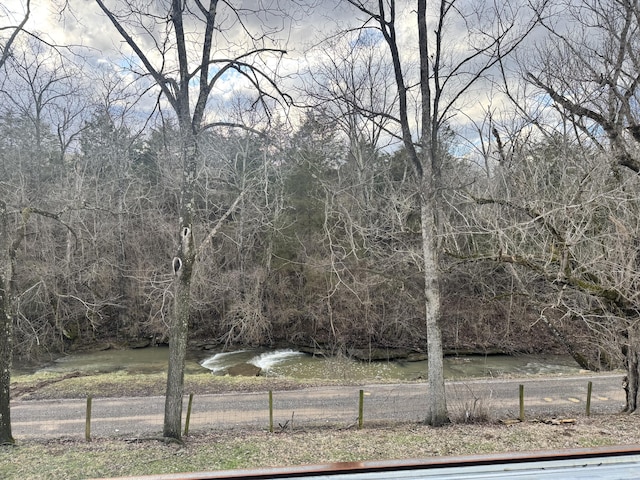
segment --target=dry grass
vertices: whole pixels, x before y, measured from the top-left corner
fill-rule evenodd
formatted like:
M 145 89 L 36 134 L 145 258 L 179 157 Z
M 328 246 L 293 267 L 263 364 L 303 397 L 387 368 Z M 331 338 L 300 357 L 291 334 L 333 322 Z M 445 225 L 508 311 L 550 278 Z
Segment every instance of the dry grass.
M 108 373 L 101 373 L 79 376 L 47 372 L 28 375 L 21 375 L 12 377 L 11 394 L 13 399 L 29 400 L 46 399 L 85 398 L 89 393 L 103 397 L 110 397 L 164 395 L 166 388 L 166 373 L 132 374 L 122 371 Z M 246 377 L 214 376 L 207 372 L 185 374 L 185 391 L 201 394 L 212 394 L 229 392 L 264 391 L 271 389 L 285 390 L 310 386 L 310 383 L 302 383 L 291 380 L 260 377 Z
M 492 393 L 489 388 L 483 385 L 463 383 L 454 385 L 452 394 L 448 400 L 448 410 L 451 420 L 455 423 L 465 424 L 472 423 L 488 423 L 492 418 Z
M 181 472 L 206 471 L 258 467 L 283 466 L 332 462 L 412 458 L 517 451 L 546 450 L 628 444 L 640 444 L 640 417 L 615 415 L 578 418 L 576 424 L 560 425 L 549 425 L 541 423 L 525 423 L 508 426 L 500 424 L 454 424 L 437 429 L 416 424 L 358 430 L 300 430 L 277 434 L 244 431 L 216 432 L 189 437 L 183 445 L 168 445 L 155 441 L 130 441 L 111 439 L 98 439 L 90 443 L 60 440 L 42 442 L 26 441 L 14 447 L 1 447 L 0 452 L 0 471 L 3 479 L 72 479 Z
M 578 418 L 574 424 L 556 425 L 528 422 L 509 426 L 487 421 L 491 407 L 491 397 L 481 389 L 473 392 L 473 400 L 465 403 L 454 401 L 459 395 L 453 395 L 450 407 L 452 418 L 456 423 L 437 429 L 418 424 L 388 426 L 367 424 L 364 430 L 326 428 L 289 430 L 276 434 L 258 431 L 225 431 L 204 433 L 188 437 L 184 445 L 169 445 L 151 440 L 131 440 L 98 438 L 90 443 L 68 439 L 19 441 L 15 447 L 0 447 L 0 477 L 5 480 L 46 479 L 73 479 L 295 465 L 332 462 L 395 459 L 502 452 L 640 444 L 640 418 L 632 415 L 605 415 Z M 16 376 L 12 384 L 12 397 L 24 399 L 53 398 L 82 398 L 89 392 L 102 392 L 101 396 L 163 395 L 165 386 L 165 374 L 131 374 L 116 372 L 82 377 L 50 373 Z M 188 373 L 185 388 L 196 393 L 218 393 L 232 391 L 264 391 L 266 387 L 280 390 L 314 386 L 312 382 L 301 383 L 288 379 L 232 377 L 213 377 L 208 373 Z M 472 388 L 462 384 L 461 389 Z

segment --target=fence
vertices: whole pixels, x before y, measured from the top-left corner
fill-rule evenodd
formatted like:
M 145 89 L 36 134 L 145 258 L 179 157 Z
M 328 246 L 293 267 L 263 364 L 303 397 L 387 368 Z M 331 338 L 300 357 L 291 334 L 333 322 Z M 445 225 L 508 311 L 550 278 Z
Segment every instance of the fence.
M 423 384 L 396 384 L 359 387 L 321 387 L 287 391 L 185 396 L 183 425 L 189 434 L 232 429 L 275 431 L 323 427 L 338 428 L 353 428 L 423 421 L 427 408 L 427 386 Z M 447 399 L 450 415 L 455 421 L 472 421 L 476 419 L 529 419 L 555 416 L 559 417 L 616 412 L 625 404 L 620 374 L 585 378 L 481 381 L 447 382 Z M 18 438 L 46 438 L 136 437 L 156 435 L 162 430 L 164 397 L 94 398 L 84 399 L 45 401 L 20 401 L 12 403 L 13 434 Z

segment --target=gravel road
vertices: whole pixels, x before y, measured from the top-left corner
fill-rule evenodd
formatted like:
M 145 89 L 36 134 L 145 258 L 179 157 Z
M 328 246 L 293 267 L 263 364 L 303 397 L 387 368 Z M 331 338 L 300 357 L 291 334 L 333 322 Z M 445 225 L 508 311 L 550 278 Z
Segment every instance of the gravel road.
M 524 385 L 525 411 L 527 419 L 576 416 L 585 413 L 588 383 L 592 382 L 591 412 L 595 415 L 620 412 L 624 405 L 624 394 L 621 374 L 538 377 L 522 379 L 490 379 L 447 382 L 448 407 L 451 417 L 488 413 L 491 418 L 517 418 L 519 414 L 519 385 Z M 364 423 L 379 423 L 419 421 L 423 418 L 426 407 L 425 393 L 428 387 L 424 384 L 378 384 L 365 386 L 319 387 L 298 390 L 273 392 L 273 424 L 276 431 L 283 428 L 301 428 L 323 425 L 333 425 L 344 428 L 354 425 L 358 417 L 359 390 L 363 390 Z M 12 427 L 15 438 L 85 438 L 87 403 L 86 399 L 12 401 Z M 164 397 L 125 397 L 121 398 L 94 398 L 92 402 L 91 437 L 132 437 L 155 435 L 161 433 L 164 407 Z M 237 428 L 266 430 L 269 425 L 268 392 L 194 396 L 189 426 L 191 434 L 207 430 Z M 185 397 L 185 414 L 187 409 L 187 397 Z

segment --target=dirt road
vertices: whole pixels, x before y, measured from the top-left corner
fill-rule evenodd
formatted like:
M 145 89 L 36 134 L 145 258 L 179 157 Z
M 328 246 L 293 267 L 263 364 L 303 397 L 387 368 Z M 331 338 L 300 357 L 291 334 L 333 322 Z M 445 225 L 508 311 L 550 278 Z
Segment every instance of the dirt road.
M 491 379 L 447 382 L 448 407 L 451 417 L 488 414 L 492 418 L 517 418 L 519 413 L 519 384 L 524 385 L 526 418 L 569 417 L 585 413 L 588 382 L 592 381 L 591 411 L 593 415 L 618 412 L 624 407 L 624 392 L 621 386 L 622 375 L 616 374 L 565 377 L 539 377 L 524 379 Z M 424 417 L 426 384 L 393 384 L 356 387 L 320 387 L 298 390 L 273 392 L 273 424 L 275 430 L 325 425 L 335 425 L 342 428 L 354 425 L 358 417 L 359 389 L 364 391 L 364 423 L 419 421 Z M 85 432 L 87 404 L 86 398 L 76 400 L 14 401 L 11 410 L 13 431 L 15 438 L 56 438 L 65 437 L 84 438 Z M 125 397 L 121 398 L 94 398 L 92 402 L 91 433 L 92 437 L 108 437 L 117 436 L 134 437 L 158 434 L 162 429 L 164 397 Z M 191 433 L 214 429 L 245 428 L 265 431 L 269 425 L 268 392 L 233 394 L 201 395 L 194 397 L 189 426 Z M 187 397 L 185 397 L 185 416 L 187 408 Z

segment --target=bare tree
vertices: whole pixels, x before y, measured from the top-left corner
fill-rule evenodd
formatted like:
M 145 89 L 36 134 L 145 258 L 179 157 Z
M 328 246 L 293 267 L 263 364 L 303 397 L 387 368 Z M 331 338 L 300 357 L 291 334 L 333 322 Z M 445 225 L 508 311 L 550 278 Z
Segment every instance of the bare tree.
M 9 233 L 10 229 L 6 202 L 0 198 L 0 338 L 0 444 L 15 443 L 11 432 L 10 409 L 10 385 L 13 348 L 13 326 L 12 283 L 14 279 L 14 256 Z M 2 25 L 0 31 L 8 32 L 9 36 L 0 47 L 0 69 L 4 68 L 5 64 L 11 53 L 13 45 L 29 18 L 30 14 L 30 0 L 26 0 L 24 15 L 17 25 Z M 3 18 L 8 13 L 3 5 L 0 9 Z
M 299 159 L 317 172 L 316 179 L 323 188 L 316 201 L 324 206 L 323 230 L 328 251 L 318 261 L 330 274 L 326 283 L 324 301 L 330 323 L 331 348 L 340 352 L 368 351 L 373 343 L 397 347 L 400 339 L 388 333 L 392 330 L 394 306 L 403 301 L 397 296 L 378 296 L 374 294 L 384 282 L 386 276 L 392 276 L 391 266 L 410 250 L 415 250 L 415 243 L 399 240 L 403 235 L 408 238 L 406 223 L 399 225 L 395 220 L 408 212 L 401 212 L 408 203 L 411 212 L 411 192 L 400 192 L 407 183 L 405 174 L 394 180 L 391 167 L 392 159 L 383 149 L 398 140 L 388 131 L 397 129 L 391 118 L 397 100 L 393 69 L 387 49 L 375 31 L 358 29 L 354 31 L 339 32 L 323 41 L 309 52 L 313 67 L 305 76 L 305 95 L 310 106 L 304 129 L 328 137 L 319 149 L 299 141 L 296 146 Z M 330 151 L 329 135 L 339 142 L 343 153 Z M 412 335 L 414 346 L 423 335 Z M 397 317 L 407 319 L 416 317 L 406 313 Z M 364 322 L 351 322 L 354 317 L 365 318 Z
M 339 129 L 348 142 L 349 148 L 348 162 L 361 202 L 361 211 L 366 211 L 372 187 L 373 164 L 379 151 L 397 140 L 386 131 L 397 100 L 392 64 L 377 35 L 367 30 L 358 30 L 354 32 L 345 32 L 329 38 L 311 51 L 310 55 L 321 58 L 304 77 L 308 83 L 305 87 L 305 92 L 318 121 L 325 122 L 334 129 Z
M 26 207 L 18 211 L 9 211 L 7 203 L 0 199 L 0 245 L 2 256 L 1 282 L 0 296 L 3 318 L 3 328 L 2 332 L 8 334 L 0 343 L 0 354 L 7 363 L 1 366 L 7 370 L 1 373 L 10 381 L 10 369 L 13 352 L 13 323 L 15 319 L 14 291 L 16 263 L 19 248 L 27 234 L 26 226 L 31 216 L 36 215 L 46 218 L 55 220 L 73 232 L 61 219 L 64 212 L 49 212 L 38 208 Z M 14 443 L 11 433 L 9 401 L 10 395 L 8 383 L 5 393 L 4 389 L 0 414 L 1 444 Z M 10 217 L 19 219 L 12 228 Z
M 140 61 L 139 66 L 159 89 L 175 114 L 181 138 L 181 150 L 183 169 L 178 235 L 180 245 L 171 267 L 176 277 L 175 309 L 170 328 L 170 355 L 165 410 L 164 437 L 180 439 L 184 371 L 191 297 L 191 283 L 196 254 L 194 241 L 195 209 L 195 189 L 200 152 L 197 140 L 203 129 L 220 122 L 217 118 L 210 122 L 206 117 L 208 102 L 212 92 L 226 75 L 236 75 L 258 93 L 258 104 L 266 97 L 275 98 L 278 94 L 270 64 L 262 59 L 269 57 L 273 61 L 285 53 L 270 41 L 269 32 L 264 29 L 253 34 L 247 18 L 260 18 L 261 10 L 246 10 L 213 0 L 206 4 L 200 1 L 188 2 L 173 0 L 167 5 L 127 2 L 120 8 L 110 7 L 102 0 L 95 1 Z M 225 39 L 223 32 L 236 27 L 245 37 L 241 40 Z M 193 31 L 197 32 L 198 40 L 193 42 Z M 225 44 L 227 50 L 215 51 Z M 153 55 L 147 53 L 149 45 L 153 50 Z M 195 90 L 196 94 L 193 102 L 191 95 Z
M 2 339 L 0 343 L 0 366 L 1 370 L 0 385 L 0 444 L 15 443 L 11 432 L 10 409 L 10 379 L 13 351 L 12 345 L 13 337 L 13 314 L 11 285 L 13 281 L 14 261 L 10 242 L 7 206 L 4 201 L 0 201 L 0 258 L 1 262 L 0 279 L 0 313 L 2 321 Z
M 536 24 L 536 13 L 527 13 L 524 6 L 512 4 L 494 4 L 480 8 L 462 2 L 441 0 L 433 10 L 429 10 L 426 0 L 418 0 L 415 8 L 417 27 L 417 47 L 411 45 L 420 68 L 417 81 L 411 78 L 406 54 L 402 55 L 401 50 L 407 47 L 407 40 L 400 37 L 399 21 L 406 20 L 401 12 L 409 11 L 402 2 L 378 2 L 376 7 L 367 2 L 349 0 L 365 17 L 364 28 L 377 28 L 389 50 L 393 65 L 399 100 L 398 112 L 394 118 L 400 128 L 402 141 L 415 172 L 420 211 L 422 242 L 422 260 L 429 373 L 428 407 L 427 422 L 433 425 L 442 425 L 448 421 L 444 384 L 442 343 L 440 327 L 441 315 L 441 301 L 439 263 L 439 237 L 442 227 L 439 213 L 442 193 L 442 169 L 445 158 L 442 140 L 443 133 L 451 119 L 464 103 L 466 95 L 475 87 L 481 84 L 500 59 L 510 54 L 524 39 Z M 412 111 L 411 100 L 413 95 L 418 98 L 416 109 L 419 120 L 417 128 L 411 123 Z M 419 133 L 417 141 L 413 133 L 417 129 Z
M 4 83 L 0 88 L 0 92 L 6 100 L 0 110 L 5 115 L 14 115 L 19 118 L 28 119 L 34 132 L 35 155 L 26 161 L 30 162 L 30 169 L 25 168 L 24 172 L 30 174 L 32 183 L 43 181 L 56 173 L 60 175 L 65 155 L 82 130 L 81 124 L 87 105 L 87 95 L 83 95 L 80 80 L 82 76 L 77 69 L 69 66 L 59 51 L 48 46 L 34 37 L 28 37 L 21 45 L 20 51 L 14 53 L 8 60 L 9 69 Z
M 518 133 L 510 136 L 496 130 L 500 180 L 507 188 L 487 199 L 494 207 L 498 204 L 507 212 L 519 212 L 536 231 L 516 242 L 510 241 L 509 253 L 498 256 L 527 269 L 528 274 L 546 281 L 556 298 L 541 305 L 541 321 L 551 321 L 555 310 L 557 320 L 571 320 L 587 328 L 592 349 L 609 358 L 592 359 L 592 366 L 614 362 L 622 355 L 627 371 L 627 411 L 634 412 L 640 405 L 640 354 L 638 324 L 639 313 L 637 268 L 639 231 L 637 221 L 639 213 L 637 176 L 640 171 L 640 113 L 638 109 L 640 65 L 637 53 L 640 42 L 640 8 L 636 2 L 616 1 L 593 2 L 568 0 L 557 4 L 563 15 L 542 18 L 548 36 L 536 44 L 535 53 L 522 61 L 525 88 L 552 99 L 551 108 L 529 108 L 513 86 L 507 92 L 527 121 Z M 540 135 L 546 140 L 535 143 L 537 149 L 522 149 L 525 136 L 530 143 Z M 527 177 L 514 176 L 514 163 L 517 169 L 527 166 Z M 524 185 L 529 195 L 522 198 L 514 193 Z M 542 159 L 535 167 L 526 157 Z

